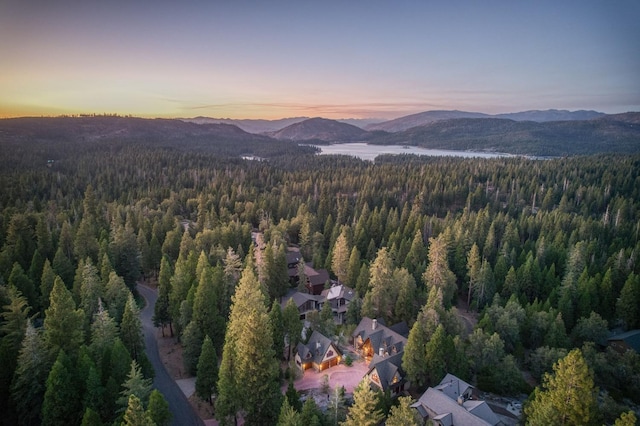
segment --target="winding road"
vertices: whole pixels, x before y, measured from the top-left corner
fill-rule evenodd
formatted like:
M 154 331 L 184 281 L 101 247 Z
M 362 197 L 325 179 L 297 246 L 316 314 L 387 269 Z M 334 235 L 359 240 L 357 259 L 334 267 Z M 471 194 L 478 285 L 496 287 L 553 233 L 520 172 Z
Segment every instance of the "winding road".
M 169 408 L 173 416 L 171 424 L 175 426 L 187 426 L 185 425 L 203 426 L 204 424 L 194 411 L 183 393 L 177 384 L 168 374 L 160 358 L 156 338 L 156 329 L 153 324 L 152 318 L 154 313 L 154 308 L 157 298 L 157 292 L 151 288 L 141 285 L 137 285 L 137 291 L 146 299 L 146 304 L 140 313 L 143 329 L 147 355 L 155 371 L 154 386 L 163 394 L 169 405 Z

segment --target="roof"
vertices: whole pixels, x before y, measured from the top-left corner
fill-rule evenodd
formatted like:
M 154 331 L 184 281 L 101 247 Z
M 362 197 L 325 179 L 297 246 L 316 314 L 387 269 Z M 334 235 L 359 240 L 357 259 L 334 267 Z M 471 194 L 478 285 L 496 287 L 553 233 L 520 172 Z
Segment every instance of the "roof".
M 321 363 L 327 351 L 331 347 L 333 347 L 337 354 L 341 354 L 337 347 L 333 345 L 331 340 L 317 331 L 313 331 L 306 345 L 300 342 L 297 347 L 298 354 L 303 362 L 311 361 L 317 364 Z
M 389 327 L 392 330 L 404 337 L 408 337 L 410 330 L 407 323 L 404 321 L 402 321 Z
M 351 288 L 341 284 L 339 285 L 335 285 L 328 289 L 322 290 L 322 296 L 326 297 L 326 299 L 330 301 L 330 300 L 339 299 L 343 298 L 350 301 L 355 297 L 355 291 Z
M 305 269 L 309 282 L 312 286 L 321 284 L 324 285 L 330 278 L 328 271 L 324 269 L 315 270 L 311 269 L 307 274 L 306 267 Z
M 354 331 L 352 335 L 354 338 L 360 336 L 363 341 L 370 340 L 371 346 L 375 354 L 379 354 L 379 349 L 383 348 L 386 353 L 390 355 L 403 352 L 407 342 L 407 338 L 401 335 L 389 328 L 385 326 L 381 320 L 372 319 L 367 317 L 364 317 Z
M 640 328 L 635 330 L 631 330 L 624 333 L 612 336 L 606 340 L 609 342 L 616 341 L 624 341 L 628 347 L 640 353 Z
M 459 396 L 464 395 L 471 389 L 474 387 L 469 384 L 455 376 L 449 373 L 446 374 L 446 375 L 436 387 L 435 385 L 435 389 L 439 390 L 446 394 L 450 398 L 456 401 Z
M 399 353 L 393 356 L 381 357 L 378 355 L 374 355 L 370 364 L 367 374 L 368 375 L 375 369 L 378 375 L 383 391 L 387 390 L 392 383 L 393 385 L 393 379 L 397 374 L 402 382 L 405 377 L 404 371 L 401 369 L 403 353 Z
M 288 251 L 285 255 L 287 264 L 289 264 L 298 263 L 302 257 L 301 253 L 298 251 Z
M 457 401 L 450 398 L 444 393 L 434 388 L 430 387 L 412 407 L 417 408 L 420 413 L 424 412 L 431 413 L 432 419 L 439 420 L 444 425 L 469 426 L 493 426 L 499 423 L 499 419 L 490 409 L 484 400 L 478 404 L 470 404 L 472 411 L 469 411 L 464 405 L 460 405 Z M 482 404 L 486 405 L 486 409 L 478 407 Z M 486 415 L 486 419 L 477 414 Z
M 318 302 L 323 299 L 319 296 L 310 294 L 296 291 L 296 292 L 291 293 L 283 298 L 281 304 L 281 306 L 283 309 L 291 298 L 298 309 L 307 302 L 312 301 Z

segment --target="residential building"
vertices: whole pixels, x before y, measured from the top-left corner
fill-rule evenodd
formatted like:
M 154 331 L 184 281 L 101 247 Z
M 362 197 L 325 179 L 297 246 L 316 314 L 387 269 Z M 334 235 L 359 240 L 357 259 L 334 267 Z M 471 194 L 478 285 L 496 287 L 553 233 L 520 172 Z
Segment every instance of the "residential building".
M 313 368 L 319 372 L 339 364 L 341 360 L 342 354 L 336 345 L 330 339 L 315 330 L 310 337 L 307 344 L 299 343 L 296 349 L 295 361 L 297 366 L 303 371 L 309 368 Z

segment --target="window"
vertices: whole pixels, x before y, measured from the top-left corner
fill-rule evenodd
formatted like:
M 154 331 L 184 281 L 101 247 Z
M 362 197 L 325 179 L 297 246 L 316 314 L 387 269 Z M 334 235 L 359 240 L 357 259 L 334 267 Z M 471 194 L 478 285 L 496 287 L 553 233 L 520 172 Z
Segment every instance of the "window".
M 326 356 L 329 358 L 334 356 L 334 352 L 331 350 L 328 351 Z

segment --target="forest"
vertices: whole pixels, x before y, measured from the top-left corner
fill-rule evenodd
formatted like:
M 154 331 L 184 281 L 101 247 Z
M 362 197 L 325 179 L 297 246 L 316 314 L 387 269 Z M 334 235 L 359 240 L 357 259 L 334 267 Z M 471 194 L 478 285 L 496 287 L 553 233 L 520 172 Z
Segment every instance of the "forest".
M 376 394 L 371 410 L 361 410 L 366 391 L 357 392 L 352 408 L 326 413 L 279 390 L 290 373 L 283 356 L 285 336 L 293 343 L 300 338 L 298 313 L 277 304 L 290 287 L 284 258 L 287 247 L 296 245 L 307 260 L 356 290 L 361 302 L 350 309 L 348 324 L 332 331 L 346 337 L 363 316 L 383 318 L 388 325 L 404 320 L 411 329 L 402 364 L 417 394 L 451 372 L 483 390 L 505 395 L 532 394 L 524 413 L 529 424 L 545 424 L 543 395 L 553 396 L 553 379 L 572 366 L 584 364 L 586 413 L 579 424 L 611 424 L 631 417 L 627 412 L 640 404 L 640 355 L 630 350 L 622 354 L 605 345 L 610 333 L 640 328 L 640 156 L 607 154 L 536 160 L 523 158 L 467 159 L 443 157 L 381 156 L 373 163 L 344 156 L 316 156 L 312 147 L 231 136 L 165 137 L 140 133 L 97 138 L 71 137 L 69 132 L 43 131 L 24 136 L 0 133 L 0 307 L 0 408 L 2 424 L 169 424 L 170 418 L 163 395 L 151 388 L 152 371 L 144 353 L 135 283 L 142 280 L 158 285 L 155 322 L 181 338 L 187 368 L 198 377 L 198 394 L 208 401 L 213 393 L 217 420 L 230 425 L 241 415 L 247 424 L 378 424 L 399 424 L 409 405 Z M 479 321 L 470 333 L 461 321 L 460 312 L 468 309 Z M 256 257 L 251 231 L 261 231 L 266 248 Z M 240 159 L 246 152 L 261 156 L 264 162 Z M 368 413 L 376 416 L 371 423 L 357 418 Z

